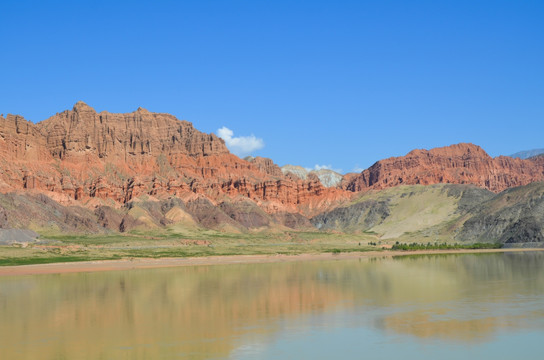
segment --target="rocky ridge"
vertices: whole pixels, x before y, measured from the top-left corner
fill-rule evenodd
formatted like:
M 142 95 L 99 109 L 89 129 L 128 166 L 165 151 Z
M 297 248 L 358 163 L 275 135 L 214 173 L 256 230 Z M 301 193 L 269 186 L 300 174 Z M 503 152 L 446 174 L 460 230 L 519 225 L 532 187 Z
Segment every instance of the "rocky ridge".
M 466 217 L 460 219 L 461 226 L 456 236 L 460 241 L 495 241 L 513 246 L 522 243 L 532 243 L 532 246 L 544 246 L 544 183 L 536 182 L 525 186 L 509 189 L 475 205 Z
M 271 159 L 260 157 L 239 158 L 229 152 L 222 138 L 196 130 L 190 122 L 178 120 L 170 114 L 153 113 L 141 108 L 127 114 L 99 113 L 82 102 L 35 125 L 18 115 L 0 116 L 0 195 L 0 228 L 27 228 L 37 230 L 51 226 L 61 232 L 86 232 L 123 231 L 165 228 L 173 224 L 231 232 L 268 228 L 297 228 L 352 232 L 371 232 L 384 239 L 416 234 L 424 236 L 456 230 L 456 238 L 466 241 L 472 238 L 513 243 L 520 239 L 541 243 L 543 234 L 538 191 L 529 204 L 521 200 L 514 204 L 509 196 L 492 195 L 508 189 L 544 181 L 544 157 L 538 156 L 526 160 L 502 156 L 493 158 L 477 145 L 461 144 L 428 150 L 415 150 L 404 156 L 382 160 L 360 173 L 341 175 L 328 170 L 312 171 L 296 166 L 279 167 Z M 407 190 L 406 185 L 429 185 L 434 184 L 461 184 L 442 187 L 425 187 Z M 489 204 L 474 213 L 478 204 Z M 455 229 L 443 227 L 456 221 Z M 507 224 L 496 219 L 513 219 Z M 496 226 L 496 220 L 506 226 Z M 490 226 L 499 231 L 489 232 Z M 506 208 L 504 212 L 492 210 Z
M 527 159 L 536 156 L 543 155 L 544 153 L 544 149 L 534 149 L 530 150 L 527 150 L 518 152 L 511 155 L 509 155 L 509 157 L 516 158 Z
M 19 116 L 0 117 L 0 151 L 1 155 L 0 191 L 4 193 L 25 190 L 41 192 L 64 204 L 77 204 L 92 208 L 102 205 L 118 207 L 142 196 L 150 196 L 157 199 L 200 194 L 215 204 L 241 196 L 251 200 L 267 213 L 301 213 L 310 214 L 349 198 L 349 193 L 340 189 L 325 188 L 318 179 L 303 180 L 286 177 L 272 160 L 258 157 L 247 161 L 235 156 L 228 151 L 223 140 L 212 134 L 205 134 L 195 129 L 191 123 L 179 120 L 168 114 L 153 113 L 141 108 L 131 113 L 115 114 L 104 111 L 99 113 L 83 102 L 77 102 L 72 109 L 61 112 L 37 124 L 30 123 Z
M 427 185 L 441 183 L 464 184 L 472 184 L 482 188 L 497 192 L 538 181 L 544 181 L 544 158 L 534 158 L 526 160 L 501 156 L 494 158 L 490 157 L 481 147 L 472 144 L 463 143 L 429 150 L 413 150 L 405 156 L 389 158 L 379 161 L 343 185 L 345 189 L 356 192 L 371 189 L 381 189 L 403 185 L 412 185 L 416 184 Z

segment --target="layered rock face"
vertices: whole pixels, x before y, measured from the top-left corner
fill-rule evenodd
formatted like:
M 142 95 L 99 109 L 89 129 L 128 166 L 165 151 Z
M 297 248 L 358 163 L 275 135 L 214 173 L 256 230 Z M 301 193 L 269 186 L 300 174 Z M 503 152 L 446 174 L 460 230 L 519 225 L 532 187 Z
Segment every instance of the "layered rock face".
M 225 154 L 229 153 L 223 140 L 212 134 L 204 134 L 195 129 L 192 124 L 186 121 L 179 121 L 173 115 L 152 113 L 140 107 L 136 112 L 125 114 L 114 114 L 107 112 L 96 113 L 94 109 L 82 102 L 77 102 L 72 111 L 65 111 L 39 123 L 37 127 L 46 140 L 47 147 L 53 157 L 63 159 L 77 157 L 88 154 L 96 155 L 101 158 L 108 159 L 122 160 L 127 162 L 138 161 L 146 161 L 149 156 L 182 154 L 192 156 L 201 156 Z
M 245 160 L 257 166 L 259 170 L 273 176 L 282 177 L 283 173 L 280 167 L 274 163 L 272 159 L 260 157 L 246 157 Z
M 358 175 L 343 184 L 344 188 L 351 191 L 361 191 L 367 189 L 380 189 L 402 185 L 411 185 L 418 184 L 427 185 L 439 183 L 470 184 L 496 192 L 502 191 L 508 188 L 524 185 L 538 181 L 544 181 L 544 159 L 536 158 L 525 160 L 502 156 L 495 158 L 491 157 L 477 145 L 463 143 L 450 146 L 428 150 L 414 150 L 405 156 L 391 158 L 379 161 Z
M 244 197 L 252 200 L 269 213 L 293 212 L 298 213 L 311 213 L 345 200 L 351 194 L 340 189 L 327 189 L 316 179 L 304 180 L 287 178 L 272 160 L 260 157 L 243 160 L 231 154 L 226 147 L 224 141 L 213 134 L 205 134 L 195 129 L 191 123 L 179 120 L 168 114 L 153 113 L 141 108 L 134 112 L 125 114 L 115 114 L 104 111 L 99 113 L 83 102 L 78 102 L 72 110 L 59 113 L 40 123 L 34 124 L 14 115 L 0 118 L 0 153 L 2 157 L 2 171 L 0 175 L 0 191 L 5 192 L 23 189 L 45 192 L 54 199 L 69 204 L 74 201 L 93 207 L 112 201 L 119 206 L 142 196 L 152 196 L 159 199 L 190 194 L 200 194 L 214 203 L 222 202 L 226 198 Z
M 0 115 L 0 153 L 3 160 L 24 160 L 47 161 L 51 159 L 50 154 L 46 146 L 45 140 L 34 124 L 17 115 L 7 115 L 6 119 Z

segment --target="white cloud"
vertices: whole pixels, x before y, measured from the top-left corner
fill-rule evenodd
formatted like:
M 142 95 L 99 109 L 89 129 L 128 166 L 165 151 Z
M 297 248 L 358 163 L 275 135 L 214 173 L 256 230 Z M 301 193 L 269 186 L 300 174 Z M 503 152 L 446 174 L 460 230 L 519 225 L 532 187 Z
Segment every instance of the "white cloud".
M 341 174 L 342 173 L 342 169 L 333 168 L 332 165 L 321 165 L 317 164 L 312 168 L 306 168 L 306 170 L 311 171 L 315 171 L 324 169 L 333 171 Z
M 231 152 L 240 157 L 246 156 L 257 150 L 262 149 L 265 145 L 263 140 L 254 136 L 255 135 L 234 137 L 233 131 L 228 128 L 224 126 L 217 130 L 217 135 L 225 141 L 226 145 Z

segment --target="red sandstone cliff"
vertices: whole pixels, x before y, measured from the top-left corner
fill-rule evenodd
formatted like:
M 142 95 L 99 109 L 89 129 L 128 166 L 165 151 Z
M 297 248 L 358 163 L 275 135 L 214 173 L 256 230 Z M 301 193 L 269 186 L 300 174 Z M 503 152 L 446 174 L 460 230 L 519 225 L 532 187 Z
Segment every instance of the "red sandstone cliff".
M 153 113 L 141 108 L 134 112 L 126 114 L 113 114 L 105 111 L 98 113 L 91 107 L 82 102 L 77 102 L 72 111 L 65 111 L 35 125 L 39 130 L 46 140 L 47 147 L 53 157 L 64 159 L 79 157 L 90 154 L 106 159 L 121 160 L 127 162 L 146 162 L 150 156 L 181 154 L 191 156 L 200 156 L 224 154 L 229 153 L 223 140 L 212 134 L 205 134 L 195 129 L 192 124 L 186 121 L 179 121 L 173 115 Z
M 439 183 L 472 184 L 497 192 L 513 187 L 524 185 L 537 181 L 544 181 L 544 158 L 537 158 L 526 160 L 501 156 L 493 159 L 481 147 L 471 144 L 462 143 L 454 145 L 428 150 L 413 150 L 405 156 L 389 158 L 379 161 L 356 176 L 351 175 L 350 179 L 343 184 L 344 188 L 351 191 L 361 191 L 367 189 L 380 189 L 405 184 L 409 185 L 418 184 L 426 185 Z
M 34 124 L 14 115 L 0 118 L 0 192 L 27 190 L 42 192 L 61 202 L 82 204 L 91 207 L 105 203 L 118 206 L 139 197 L 148 196 L 156 198 L 202 196 L 214 203 L 241 197 L 250 199 L 268 213 L 295 212 L 310 216 L 334 207 L 350 199 L 356 192 L 368 189 L 379 189 L 405 184 L 424 184 L 445 183 L 472 184 L 498 192 L 507 188 L 544 180 L 544 157 L 523 160 L 506 157 L 492 158 L 479 147 L 471 144 L 460 144 L 429 150 L 414 150 L 405 156 L 381 160 L 360 174 L 347 174 L 338 188 L 325 188 L 316 176 L 305 180 L 285 175 L 272 160 L 260 157 L 243 160 L 230 153 L 223 140 L 212 134 L 205 134 L 195 129 L 190 122 L 177 120 L 173 115 L 154 113 L 141 109 L 126 114 L 98 113 L 83 102 L 78 102 L 72 110 L 60 113 L 38 124 Z
M 65 202 L 78 201 L 89 206 L 105 201 L 113 201 L 120 205 L 143 195 L 158 197 L 181 196 L 192 193 L 201 194 L 213 201 L 240 196 L 249 198 L 270 213 L 286 211 L 310 214 L 350 197 L 349 193 L 340 189 L 327 189 L 318 181 L 297 181 L 285 177 L 278 166 L 269 159 L 258 157 L 247 161 L 230 154 L 223 140 L 212 134 L 205 134 L 195 129 L 191 123 L 179 120 L 168 114 L 153 113 L 141 108 L 134 112 L 125 114 L 113 114 L 105 111 L 98 113 L 84 102 L 79 102 L 69 111 L 65 111 L 37 124 L 30 123 L 19 116 L 0 117 L 0 152 L 1 156 L 0 191 L 5 192 L 24 189 L 47 192 L 51 197 Z
M 45 143 L 45 140 L 39 131 L 33 123 L 27 121 L 21 116 L 8 114 L 6 118 L 0 116 L 0 151 L 1 159 L 5 161 L 17 161 L 21 160 L 36 161 L 49 161 L 51 157 Z

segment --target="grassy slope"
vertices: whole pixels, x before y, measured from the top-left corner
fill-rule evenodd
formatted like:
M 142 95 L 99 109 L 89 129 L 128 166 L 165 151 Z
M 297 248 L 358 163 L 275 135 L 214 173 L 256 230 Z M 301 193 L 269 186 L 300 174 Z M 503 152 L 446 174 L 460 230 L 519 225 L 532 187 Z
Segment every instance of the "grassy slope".
M 453 236 L 456 229 L 463 224 L 459 221 L 464 213 L 480 202 L 489 198 L 493 195 L 485 190 L 466 185 L 437 184 L 429 186 L 416 185 L 412 186 L 400 186 L 379 191 L 374 191 L 364 194 L 348 205 L 340 209 L 336 209 L 325 215 L 314 218 L 314 222 L 326 229 L 333 229 L 346 232 L 375 234 L 383 241 L 391 240 L 410 241 L 440 241 L 453 242 Z M 323 217 L 328 218 L 323 222 Z
M 390 239 L 397 238 L 412 233 L 422 232 L 428 229 L 452 220 L 459 216 L 456 212 L 459 198 L 448 195 L 443 186 L 403 186 L 386 193 L 389 197 L 391 215 L 384 220 L 384 222 L 370 229 L 370 231 L 380 234 L 382 239 Z
M 0 265 L 8 265 L 38 263 L 148 257 L 177 257 L 256 254 L 288 254 L 362 251 L 375 250 L 384 245 L 394 243 L 397 237 L 406 238 L 407 234 L 418 234 L 432 227 L 449 221 L 456 216 L 455 211 L 458 197 L 448 195 L 443 186 L 403 186 L 379 192 L 367 193 L 353 203 L 371 200 L 387 202 L 390 210 L 389 216 L 380 224 L 370 229 L 348 233 L 340 233 L 336 231 L 297 231 L 280 226 L 244 231 L 225 231 L 205 229 L 174 211 L 169 215 L 176 223 L 163 228 L 158 227 L 148 212 L 138 206 L 131 209 L 132 215 L 143 224 L 150 224 L 155 226 L 138 226 L 128 233 L 122 234 L 116 233 L 93 235 L 67 235 L 55 228 L 45 228 L 37 229 L 44 239 L 49 240 L 44 244 L 32 244 L 25 248 L 10 246 L 0 247 Z
M 70 261 L 148 257 L 177 257 L 256 254 L 290 254 L 332 252 L 368 251 L 379 249 L 382 245 L 393 244 L 397 238 L 404 239 L 409 234 L 416 234 L 424 240 L 421 232 L 438 225 L 445 223 L 458 216 L 455 212 L 459 197 L 449 196 L 444 186 L 404 186 L 379 192 L 365 194 L 355 202 L 371 200 L 387 201 L 391 214 L 379 225 L 367 230 L 347 234 L 334 231 L 296 231 L 281 227 L 241 232 L 211 230 L 200 227 L 181 216 L 178 223 L 162 228 L 153 227 L 145 230 L 139 227 L 126 234 L 92 235 L 63 235 L 54 230 L 42 231 L 42 238 L 50 240 L 46 245 L 32 245 L 27 248 L 3 247 L 0 251 L 0 265 Z M 146 213 L 139 208 L 134 208 L 134 216 L 143 222 L 147 222 Z
M 176 257 L 253 254 L 289 254 L 375 250 L 384 245 L 391 245 L 398 241 L 406 243 L 416 242 L 420 243 L 495 242 L 501 237 L 482 230 L 491 228 L 501 230 L 499 225 L 488 226 L 489 219 L 505 224 L 506 215 L 512 218 L 512 223 L 519 220 L 516 214 L 529 214 L 530 219 L 536 219 L 540 224 L 544 219 L 543 213 L 544 183 L 509 190 L 494 196 L 480 189 L 462 185 L 404 186 L 364 194 L 347 206 L 334 222 L 332 229 L 321 231 L 310 231 L 294 230 L 278 225 L 242 231 L 219 228 L 215 230 L 206 229 L 196 223 L 185 211 L 175 208 L 166 216 L 176 223 L 163 227 L 151 227 L 139 226 L 124 234 L 115 233 L 92 235 L 64 235 L 63 231 L 53 227 L 37 229 L 48 242 L 44 244 L 32 244 L 25 248 L 18 246 L 0 246 L 0 265 L 144 257 Z M 135 216 L 143 223 L 153 220 L 149 212 L 138 207 L 133 210 Z M 384 213 L 377 217 L 369 209 L 360 206 L 364 201 L 382 205 L 379 209 Z M 379 220 L 369 227 L 364 218 L 372 215 Z M 355 209 L 358 214 L 350 214 L 351 209 Z

